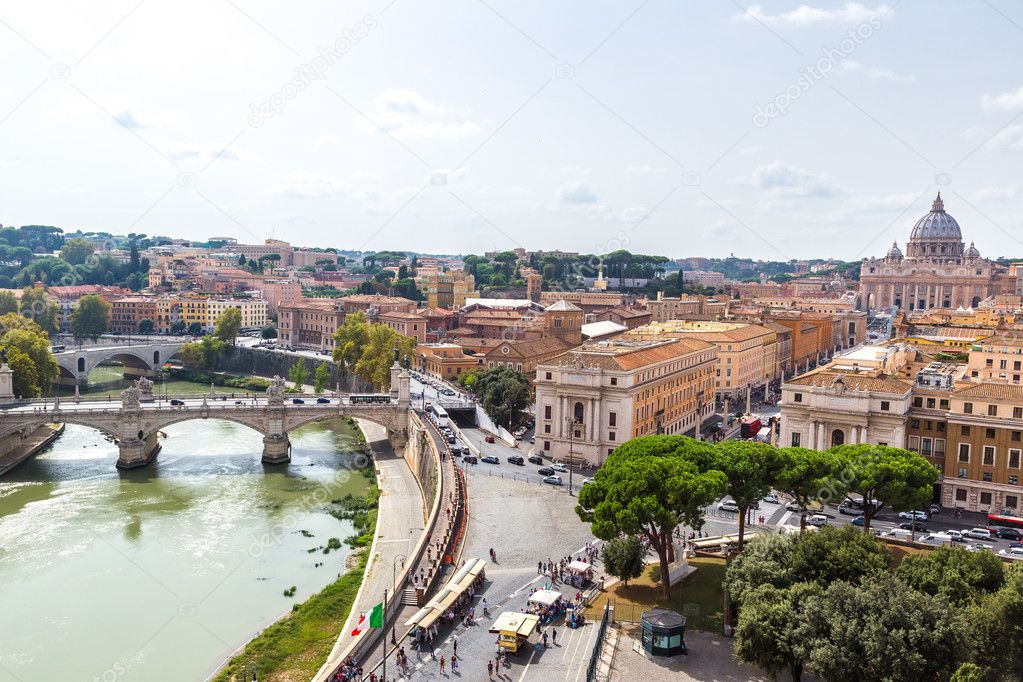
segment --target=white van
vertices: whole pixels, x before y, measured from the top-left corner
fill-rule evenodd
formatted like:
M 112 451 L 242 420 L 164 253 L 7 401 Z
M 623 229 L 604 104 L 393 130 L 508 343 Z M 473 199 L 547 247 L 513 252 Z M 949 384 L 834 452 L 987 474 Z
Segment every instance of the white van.
M 822 514 L 815 514 L 807 517 L 806 522 L 807 525 L 816 526 L 823 526 L 827 525 L 829 520 L 827 516 Z
M 902 540 L 911 540 L 914 534 L 908 529 L 894 528 L 884 533 L 881 536 Z
M 932 533 L 922 537 L 917 541 L 922 543 L 936 546 L 949 545 L 953 542 L 953 538 L 951 535 L 943 533 Z

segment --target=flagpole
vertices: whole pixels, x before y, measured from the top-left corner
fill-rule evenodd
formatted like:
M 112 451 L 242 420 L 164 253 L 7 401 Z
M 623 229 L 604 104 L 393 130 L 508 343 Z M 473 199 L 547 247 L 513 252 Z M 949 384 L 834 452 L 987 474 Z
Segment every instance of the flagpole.
M 387 644 L 386 631 L 387 592 L 386 587 L 383 592 L 383 610 L 381 624 L 383 648 L 383 659 L 382 674 L 383 682 L 387 681 L 386 668 L 387 653 L 386 648 Z

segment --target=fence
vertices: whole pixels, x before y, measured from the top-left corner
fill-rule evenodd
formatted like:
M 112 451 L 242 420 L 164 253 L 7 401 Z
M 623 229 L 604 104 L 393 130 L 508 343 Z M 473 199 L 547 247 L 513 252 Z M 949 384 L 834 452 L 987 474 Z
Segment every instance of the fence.
M 586 677 L 586 682 L 595 682 L 597 678 L 597 667 L 602 649 L 612 609 L 610 601 L 605 606 L 603 612 L 597 635 L 587 668 Z

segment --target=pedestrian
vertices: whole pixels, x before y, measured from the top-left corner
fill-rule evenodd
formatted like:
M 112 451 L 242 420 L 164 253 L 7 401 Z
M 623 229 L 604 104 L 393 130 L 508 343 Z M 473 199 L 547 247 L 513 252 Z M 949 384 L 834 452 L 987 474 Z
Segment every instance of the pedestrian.
M 488 671 L 488 677 L 493 680 L 493 674 L 494 666 L 493 662 L 488 659 L 487 667 Z
M 453 657 L 452 657 L 454 660 L 454 655 L 457 655 L 458 639 L 456 634 L 454 637 L 453 635 Z
M 542 639 L 544 648 L 546 649 L 548 645 L 548 635 L 546 631 L 544 631 L 542 635 Z
M 486 599 L 485 597 L 482 601 L 482 607 L 484 616 L 489 616 L 488 604 Z
M 538 561 L 538 574 L 542 574 L 543 572 L 542 561 Z
M 439 666 L 441 674 L 445 674 L 446 658 L 442 654 L 439 660 Z
M 552 642 L 554 646 L 557 646 L 557 628 L 552 628 Z
M 451 658 L 451 666 L 452 672 L 456 672 L 458 669 L 458 660 L 457 656 L 453 654 Z

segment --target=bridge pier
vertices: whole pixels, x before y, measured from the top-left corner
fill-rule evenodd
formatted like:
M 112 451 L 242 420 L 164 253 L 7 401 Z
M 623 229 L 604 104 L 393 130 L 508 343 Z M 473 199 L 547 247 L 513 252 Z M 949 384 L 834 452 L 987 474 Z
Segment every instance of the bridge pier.
M 116 465 L 118 469 L 128 469 L 146 466 L 155 458 L 161 448 L 158 438 L 158 431 L 154 431 L 143 439 L 135 438 L 123 439 L 118 442 L 119 456 Z
M 396 452 L 402 452 L 408 443 L 408 429 L 406 428 L 397 430 L 387 429 L 387 434 L 388 440 L 392 448 Z
M 264 449 L 262 458 L 262 462 L 268 464 L 281 464 L 290 462 L 291 459 L 290 454 L 291 446 L 290 441 L 286 433 L 266 435 L 263 439 Z

